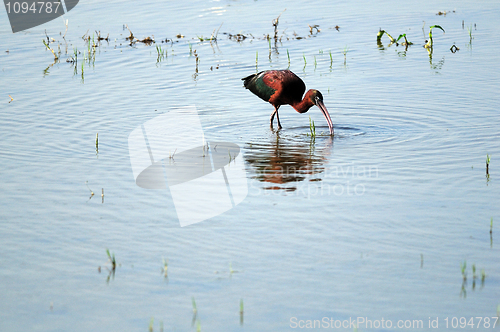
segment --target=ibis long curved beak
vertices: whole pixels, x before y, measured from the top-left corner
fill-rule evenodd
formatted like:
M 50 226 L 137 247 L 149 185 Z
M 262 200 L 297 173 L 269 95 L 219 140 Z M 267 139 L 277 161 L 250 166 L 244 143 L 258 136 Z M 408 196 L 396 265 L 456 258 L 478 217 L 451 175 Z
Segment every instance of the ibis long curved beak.
M 317 99 L 316 102 L 316 104 L 323 114 L 328 124 L 330 135 L 333 136 L 334 134 L 334 130 L 332 121 L 330 116 L 322 100 L 321 99 Z

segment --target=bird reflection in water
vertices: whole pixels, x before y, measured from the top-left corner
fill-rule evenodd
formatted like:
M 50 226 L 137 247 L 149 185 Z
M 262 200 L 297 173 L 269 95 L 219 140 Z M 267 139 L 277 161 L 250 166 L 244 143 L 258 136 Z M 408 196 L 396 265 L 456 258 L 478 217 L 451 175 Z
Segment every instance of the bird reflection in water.
M 310 142 L 300 142 L 287 140 L 280 138 L 277 132 L 275 139 L 269 142 L 255 143 L 247 144 L 244 156 L 247 163 L 251 166 L 251 170 L 255 173 L 252 177 L 266 184 L 263 189 L 268 190 L 277 190 L 289 192 L 297 191 L 298 182 L 307 181 L 322 181 L 321 174 L 325 173 L 325 166 L 332 152 L 333 140 L 330 136 L 323 142 L 311 138 Z

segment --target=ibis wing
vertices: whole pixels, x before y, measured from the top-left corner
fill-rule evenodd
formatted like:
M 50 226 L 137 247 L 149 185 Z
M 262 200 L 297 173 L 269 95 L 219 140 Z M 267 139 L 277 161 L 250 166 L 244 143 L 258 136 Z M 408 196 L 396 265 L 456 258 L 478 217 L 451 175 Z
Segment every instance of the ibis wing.
M 271 97 L 277 91 L 269 85 L 269 78 L 266 71 L 263 71 L 256 74 L 253 74 L 242 79 L 244 82 L 244 87 L 248 89 L 253 93 L 262 99 L 266 101 L 270 101 Z

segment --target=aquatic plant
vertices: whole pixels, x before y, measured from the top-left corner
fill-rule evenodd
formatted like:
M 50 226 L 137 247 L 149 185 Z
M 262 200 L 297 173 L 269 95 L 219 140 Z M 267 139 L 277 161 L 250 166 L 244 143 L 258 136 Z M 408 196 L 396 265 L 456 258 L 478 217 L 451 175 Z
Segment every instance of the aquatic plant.
M 432 49 L 433 45 L 432 30 L 433 28 L 437 28 L 441 29 L 445 34 L 445 31 L 441 26 L 437 25 L 432 25 L 434 26 L 430 26 L 429 35 L 429 39 L 425 45 L 423 46 L 428 49 Z
M 288 63 L 288 67 L 290 67 L 290 56 L 288 48 L 287 50 Z
M 108 259 L 110 262 L 112 266 L 112 270 L 113 272 L 116 268 L 116 262 L 114 252 L 111 256 L 109 249 L 106 249 L 106 254 L 107 252 Z
M 163 258 L 163 270 L 165 279 L 167 277 L 168 277 L 167 273 L 168 269 L 168 260 L 165 260 L 165 258 Z
M 243 299 L 240 299 L 240 325 L 243 325 L 244 317 L 244 308 Z
M 89 200 L 94 196 L 94 192 L 90 189 L 88 185 L 88 181 L 86 181 L 86 185 L 90 192 L 90 195 Z
M 45 40 L 42 40 L 43 43 L 47 49 L 51 51 L 54 56 L 55 59 L 53 60 L 57 61 L 59 59 L 55 51 L 49 46 Z
M 196 315 L 197 313 L 197 307 L 194 296 L 192 298 L 192 304 L 193 314 Z
M 149 327 L 148 331 L 151 332 L 153 332 L 154 318 L 155 317 L 151 317 L 150 324 L 149 322 Z
M 346 63 L 346 57 L 348 50 L 349 50 L 347 45 L 346 45 L 343 50 L 344 60 L 344 66 Z
M 469 26 L 467 26 L 468 34 L 469 32 L 470 42 L 468 43 L 471 43 L 473 38 L 472 35 L 472 23 L 469 28 Z
M 491 155 L 487 154 L 486 161 L 486 174 L 489 175 L 489 166 L 491 159 L 490 160 L 490 156 Z
M 402 38 L 404 38 L 405 42 L 402 44 L 407 46 L 409 45 L 412 45 L 413 43 L 408 41 L 406 35 L 407 34 L 400 34 L 397 40 L 395 41 L 397 42 Z
M 396 40 L 388 33 L 385 30 L 379 29 L 379 32 L 377 34 L 377 42 L 380 43 L 381 41 L 382 36 L 385 34 L 388 36 L 391 41 L 391 45 L 392 43 L 396 43 Z
M 461 262 L 461 271 L 463 278 L 464 281 L 468 280 L 467 279 L 466 265 L 466 261 L 465 260 L 462 264 Z
M 310 136 L 314 138 L 315 137 L 316 137 L 315 125 L 313 120 L 312 120 L 310 116 L 309 117 L 310 132 Z

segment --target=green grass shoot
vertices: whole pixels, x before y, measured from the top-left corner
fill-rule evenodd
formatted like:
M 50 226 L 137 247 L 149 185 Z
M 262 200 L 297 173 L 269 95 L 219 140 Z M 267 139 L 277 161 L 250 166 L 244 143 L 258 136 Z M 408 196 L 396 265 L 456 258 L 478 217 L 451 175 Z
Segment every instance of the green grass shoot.
M 316 56 L 314 56 L 314 63 L 315 69 L 317 65 Z
M 289 67 L 290 65 L 290 57 L 289 50 L 287 49 L 288 63 Z
M 469 28 L 469 26 L 467 26 L 468 34 L 469 32 L 470 42 L 471 42 L 473 38 L 472 35 L 472 23 Z
M 331 68 L 333 61 L 333 59 L 332 54 L 330 49 L 329 53 L 330 59 L 330 66 Z
M 193 314 L 195 314 L 196 316 L 197 312 L 197 308 L 194 296 L 192 298 L 192 302 Z
M 51 51 L 54 56 L 55 59 L 53 60 L 58 60 L 58 57 L 55 51 L 49 46 L 45 40 L 42 40 L 43 43 L 47 49 Z
M 464 281 L 467 279 L 466 265 L 466 261 L 465 260 L 462 264 L 461 262 L 461 271 Z
M 243 314 L 244 310 L 244 306 L 243 299 L 240 299 L 240 314 Z
M 377 34 L 377 42 L 379 42 L 380 44 L 382 36 L 385 34 L 388 36 L 391 41 L 391 45 L 392 43 L 396 43 L 396 40 L 388 33 L 384 30 L 379 30 L 379 32 Z
M 429 39 L 427 43 L 427 44 L 424 45 L 425 48 L 431 48 L 433 47 L 433 43 L 432 30 L 433 28 L 437 28 L 441 29 L 445 34 L 445 31 L 441 26 L 437 25 L 432 25 L 434 26 L 430 26 L 429 35 Z
M 196 323 L 197 325 L 196 330 L 197 332 L 201 332 L 201 325 L 199 320 L 198 319 Z
M 490 156 L 491 155 L 487 154 L 486 161 L 486 173 L 488 177 L 489 175 L 489 166 L 491 159 L 490 160 Z
M 490 234 L 492 234 L 493 222 L 493 217 L 491 217 L 490 224 Z
M 232 263 L 230 261 L 229 266 L 229 273 L 232 274 L 235 272 L 232 267 Z
M 148 331 L 151 332 L 153 332 L 154 321 L 154 317 L 151 317 L 150 324 L 149 322 L 149 327 Z
M 304 53 L 303 55 L 304 63 L 304 67 L 307 63 L 306 58 Z
M 402 38 L 404 38 L 405 42 L 404 41 L 403 45 L 412 45 L 413 43 L 408 41 L 406 35 L 407 34 L 401 34 L 396 41 L 398 41 Z
M 485 271 L 484 269 L 481 269 L 481 282 L 484 283 L 485 279 L 486 276 Z
M 477 275 L 476 274 L 476 268 L 475 264 L 472 265 L 473 279 L 476 279 Z
M 168 260 L 165 260 L 165 258 L 163 258 L 163 268 L 164 276 L 166 277 L 169 275 L 167 274 L 168 268 Z
M 309 118 L 310 130 L 310 136 L 314 138 L 315 137 L 316 137 L 315 125 L 313 120 L 312 120 L 310 116 Z
M 112 269 L 113 271 L 116 267 L 116 262 L 114 252 L 111 256 L 109 249 L 106 249 L 106 251 L 108 258 L 112 265 Z

